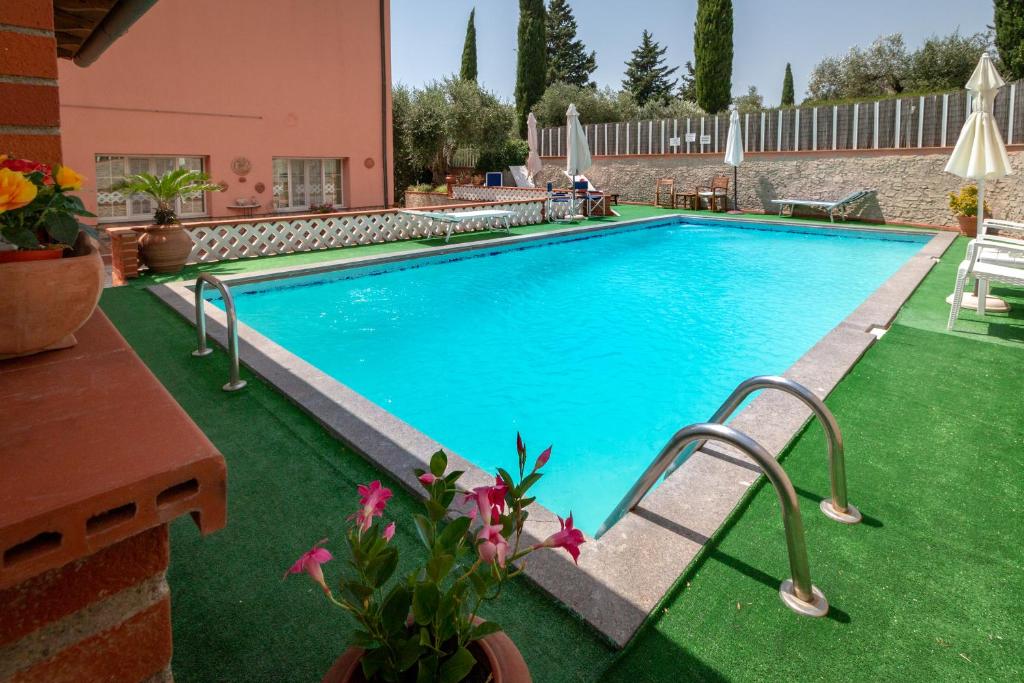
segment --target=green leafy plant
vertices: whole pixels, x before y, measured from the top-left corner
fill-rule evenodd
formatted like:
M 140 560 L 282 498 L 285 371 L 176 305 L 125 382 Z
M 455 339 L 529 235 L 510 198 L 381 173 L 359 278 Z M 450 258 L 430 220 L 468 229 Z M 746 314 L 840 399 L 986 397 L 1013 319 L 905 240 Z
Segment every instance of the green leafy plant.
M 44 249 L 57 246 L 72 247 L 82 231 L 96 238 L 97 234 L 92 227 L 80 222 L 78 217 L 94 217 L 85 208 L 80 198 L 68 192 L 81 189 L 82 177 L 68 167 L 58 166 L 54 169 L 43 163 L 0 155 L 0 240 L 20 250 Z
M 419 483 L 426 490 L 425 513 L 413 516 L 414 531 L 425 549 L 418 568 L 393 580 L 399 565 L 399 550 L 391 544 L 397 523 L 384 524 L 383 516 L 392 492 L 377 481 L 358 486 L 359 509 L 351 515 L 345 539 L 350 559 L 334 590 L 326 582 L 321 565 L 334 559 L 322 540 L 299 558 L 285 574 L 306 573 L 320 586 L 328 600 L 351 615 L 358 625 L 351 644 L 366 650 L 360 662 L 366 680 L 458 683 L 478 667 L 471 644 L 502 629 L 498 624 L 476 618 L 482 605 L 500 595 L 503 583 L 523 572 L 527 555 L 543 548 L 563 548 L 576 560 L 585 536 L 573 526 L 572 515 L 561 521 L 561 528 L 539 544 L 523 545 L 522 532 L 534 499 L 528 495 L 551 454 L 550 446 L 538 456 L 531 470 L 527 470 L 527 450 L 517 434 L 518 478 L 499 468 L 493 484 L 461 493 L 458 484 L 462 471 L 448 471 L 447 455 L 440 450 L 431 457 L 428 470 L 415 470 Z
M 222 189 L 219 185 L 209 182 L 209 177 L 204 173 L 192 169 L 178 168 L 158 176 L 147 173 L 141 173 L 127 176 L 122 182 L 115 185 L 113 189 L 131 194 L 143 194 L 151 198 L 157 206 L 154 212 L 154 224 L 159 225 L 171 225 L 179 222 L 174 207 L 177 200 L 204 192 L 216 192 Z
M 957 193 L 950 192 L 948 201 L 950 209 L 958 216 L 977 216 L 978 202 L 978 190 L 977 185 L 966 185 Z M 988 214 L 990 209 L 989 205 L 985 203 L 985 213 Z

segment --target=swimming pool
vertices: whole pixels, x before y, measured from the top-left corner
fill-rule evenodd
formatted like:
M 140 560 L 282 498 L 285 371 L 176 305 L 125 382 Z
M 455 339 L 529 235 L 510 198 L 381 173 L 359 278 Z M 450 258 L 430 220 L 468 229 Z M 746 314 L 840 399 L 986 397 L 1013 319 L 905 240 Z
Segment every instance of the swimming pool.
M 676 219 L 389 264 L 233 286 L 240 321 L 486 470 L 513 464 L 515 431 L 521 431 L 533 454 L 551 442 L 555 452 L 537 492 L 540 503 L 561 515 L 573 511 L 579 527 L 592 534 L 668 438 L 683 425 L 707 419 L 738 382 L 754 374 L 781 373 L 859 305 L 932 237 L 927 235 Z

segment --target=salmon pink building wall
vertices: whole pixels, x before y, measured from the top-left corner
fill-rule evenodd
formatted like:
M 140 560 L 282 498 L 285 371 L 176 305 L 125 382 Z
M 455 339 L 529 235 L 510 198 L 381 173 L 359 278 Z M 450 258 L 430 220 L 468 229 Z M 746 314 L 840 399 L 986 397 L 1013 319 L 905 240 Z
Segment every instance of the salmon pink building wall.
M 393 204 L 392 170 L 389 0 L 282 0 L 254 3 L 248 0 L 161 0 L 87 70 L 63 59 L 59 69 L 64 163 L 87 176 L 83 196 L 89 209 L 96 209 L 96 155 L 203 156 L 211 181 L 227 183 L 227 190 L 207 197 L 206 214 L 215 217 L 238 215 L 227 207 L 241 198 L 256 197 L 260 212 L 273 212 L 273 158 L 342 158 L 344 202 L 346 208 L 376 207 Z M 252 168 L 242 176 L 232 170 L 232 159 L 247 158 Z

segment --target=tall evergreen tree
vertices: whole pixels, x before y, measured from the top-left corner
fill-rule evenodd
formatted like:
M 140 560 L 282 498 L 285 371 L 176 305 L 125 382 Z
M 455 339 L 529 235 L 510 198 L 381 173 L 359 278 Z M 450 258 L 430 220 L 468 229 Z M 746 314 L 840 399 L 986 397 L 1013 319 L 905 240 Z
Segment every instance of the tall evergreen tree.
M 781 106 L 793 106 L 795 103 L 795 97 L 793 76 L 790 62 L 786 66 L 781 98 Z
M 547 9 L 546 30 L 548 66 L 546 84 L 550 85 L 555 82 L 563 82 L 582 87 L 597 87 L 589 78 L 596 69 L 596 53 L 592 51 L 588 53 L 583 42 L 577 38 L 577 24 L 571 8 L 566 0 L 551 0 Z
M 475 8 L 473 8 L 469 16 L 464 43 L 460 73 L 460 79 L 476 82 L 478 73 L 477 66 L 477 54 L 475 20 Z
M 515 91 L 516 113 L 520 135 L 525 138 L 527 130 L 527 116 L 532 107 L 543 95 L 546 85 L 547 61 L 547 47 L 545 33 L 545 9 L 544 0 L 519 0 L 520 15 L 518 30 L 517 75 Z
M 995 0 L 994 4 L 995 8 L 994 22 L 995 34 L 995 43 L 1006 72 L 1002 75 L 1009 80 L 1015 80 L 1024 78 L 1024 0 Z
M 678 94 L 679 98 L 689 102 L 696 102 L 695 73 L 693 62 L 689 60 L 685 63 L 682 72 L 679 77 L 679 89 Z
M 698 105 L 704 110 L 710 113 L 717 113 L 727 108 L 731 100 L 731 84 L 733 53 L 733 13 L 731 0 L 698 0 L 694 39 L 695 69 L 695 87 Z
M 644 29 L 640 46 L 632 52 L 632 56 L 626 63 L 625 78 L 622 83 L 623 89 L 630 93 L 636 102 L 642 106 L 650 101 L 668 101 L 671 97 L 676 81 L 669 78 L 677 71 L 678 67 L 668 68 L 664 63 L 664 55 L 667 49 L 659 45 L 648 31 Z

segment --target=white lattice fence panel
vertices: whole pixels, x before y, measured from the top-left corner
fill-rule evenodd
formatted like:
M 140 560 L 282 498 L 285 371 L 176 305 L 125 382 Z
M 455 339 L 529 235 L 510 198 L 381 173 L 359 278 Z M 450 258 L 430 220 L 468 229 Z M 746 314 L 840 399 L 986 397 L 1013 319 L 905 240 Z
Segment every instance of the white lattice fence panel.
M 546 194 L 544 189 L 538 188 L 492 187 L 468 185 L 455 185 L 452 189 L 452 196 L 456 199 L 471 201 L 510 201 L 542 198 Z
M 419 239 L 444 233 L 444 228 L 428 218 L 394 211 L 333 215 L 317 217 L 242 220 L 236 222 L 186 226 L 193 242 L 193 248 L 188 259 L 189 263 L 211 262 L 413 239 Z M 542 223 L 544 202 L 540 199 L 531 202 L 488 203 L 486 207 L 474 206 L 454 208 L 454 212 L 483 208 L 513 210 L 512 226 Z M 494 220 L 475 220 L 455 226 L 455 232 L 470 232 L 494 227 Z

